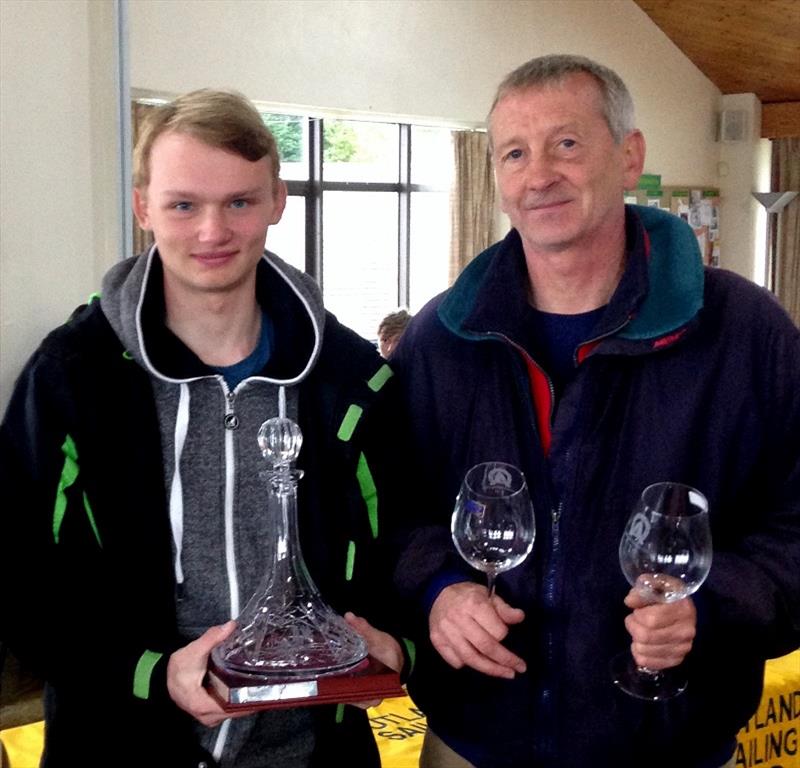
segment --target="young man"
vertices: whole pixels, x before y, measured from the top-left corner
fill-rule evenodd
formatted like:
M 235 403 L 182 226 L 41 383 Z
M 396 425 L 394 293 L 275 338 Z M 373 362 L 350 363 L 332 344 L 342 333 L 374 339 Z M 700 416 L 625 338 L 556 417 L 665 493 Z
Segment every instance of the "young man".
M 646 153 L 628 91 L 615 72 L 579 56 L 545 56 L 524 64 L 501 83 L 489 119 L 492 154 L 502 205 L 514 226 L 506 238 L 473 260 L 454 285 L 415 316 L 391 359 L 404 393 L 413 443 L 408 455 L 418 503 L 395 579 L 416 618 L 417 662 L 408 690 L 429 719 L 422 766 L 496 768 L 538 766 L 557 768 L 672 766 L 716 768 L 732 760 L 736 734 L 759 704 L 765 658 L 790 652 L 800 641 L 800 333 L 769 294 L 732 273 L 703 268 L 692 233 L 678 218 L 657 210 L 623 206 L 623 190 L 635 187 Z M 669 604 L 648 604 L 628 586 L 619 566 L 618 547 L 625 523 L 644 487 L 661 480 L 681 481 L 702 491 L 709 500 L 714 550 L 711 574 L 695 596 Z M 461 561 L 450 542 L 449 522 L 460 481 L 471 465 L 492 459 L 517 464 L 527 476 L 537 519 L 537 541 L 525 564 L 498 577 L 497 595 L 488 600 L 485 583 Z M 685 694 L 658 703 L 631 698 L 614 686 L 609 663 L 629 645 L 638 664 L 659 670 L 685 664 L 690 682 Z
M 304 555 L 313 579 L 333 608 L 374 616 L 383 580 L 377 549 L 379 491 L 385 486 L 386 390 L 390 373 L 372 346 L 325 313 L 316 283 L 263 249 L 268 227 L 279 222 L 286 200 L 275 142 L 254 107 L 237 94 L 200 90 L 155 110 L 135 149 L 134 210 L 141 225 L 154 233 L 155 245 L 147 254 L 120 263 L 105 276 L 101 295 L 46 338 L 21 375 L 0 432 L 3 485 L 25 503 L 2 505 L 2 636 L 21 657 L 36 665 L 47 678 L 45 766 L 325 766 L 340 758 L 355 766 L 376 766 L 380 760 L 363 710 L 325 706 L 279 710 L 229 720 L 203 686 L 209 652 L 232 631 L 235 619 L 263 577 L 270 531 L 266 528 L 264 465 L 256 440 L 260 423 L 282 412 L 299 423 L 305 439 L 298 463 L 305 471 L 300 492 L 300 532 Z M 349 617 L 384 661 L 399 665 L 398 643 L 362 620 Z

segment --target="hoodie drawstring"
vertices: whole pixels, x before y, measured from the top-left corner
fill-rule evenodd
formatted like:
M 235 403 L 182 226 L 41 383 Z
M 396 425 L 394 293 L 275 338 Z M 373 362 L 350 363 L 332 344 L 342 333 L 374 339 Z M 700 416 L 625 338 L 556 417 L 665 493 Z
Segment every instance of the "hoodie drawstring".
M 184 514 L 183 501 L 183 493 L 180 467 L 181 457 L 188 431 L 190 406 L 190 392 L 188 384 L 182 383 L 180 387 L 180 394 L 175 423 L 174 442 L 174 465 L 169 504 L 169 514 L 175 551 L 174 568 L 176 582 L 180 591 L 184 580 L 182 568 L 182 547 Z

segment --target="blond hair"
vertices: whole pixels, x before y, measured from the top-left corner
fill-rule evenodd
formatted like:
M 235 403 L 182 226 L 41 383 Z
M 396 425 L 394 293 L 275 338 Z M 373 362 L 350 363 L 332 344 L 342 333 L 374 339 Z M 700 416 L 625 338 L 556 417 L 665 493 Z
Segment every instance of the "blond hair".
M 274 182 L 279 179 L 280 161 L 276 141 L 252 103 L 242 95 L 233 91 L 202 89 L 181 96 L 169 103 L 155 108 L 147 117 L 136 144 L 133 157 L 133 185 L 139 189 L 147 188 L 150 180 L 150 158 L 153 145 L 158 137 L 167 132 L 186 134 L 212 147 L 227 150 L 253 162 L 266 156 L 270 158 Z

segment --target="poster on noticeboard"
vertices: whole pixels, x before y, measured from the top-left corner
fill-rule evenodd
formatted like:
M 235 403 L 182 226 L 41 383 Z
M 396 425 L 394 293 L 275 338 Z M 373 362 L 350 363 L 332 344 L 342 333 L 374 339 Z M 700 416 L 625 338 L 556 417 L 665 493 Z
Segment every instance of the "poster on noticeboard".
M 672 191 L 670 208 L 671 212 L 683 218 L 692 228 L 697 238 L 704 264 L 711 266 L 719 266 L 720 256 L 719 208 L 720 200 L 718 190 L 698 189 L 676 189 Z
M 662 178 L 660 174 L 645 173 L 640 176 L 636 189 L 625 191 L 624 201 L 628 203 L 663 208 L 685 220 L 694 231 L 704 264 L 710 266 L 720 266 L 720 195 L 718 189 L 697 187 L 664 186 L 661 182 Z

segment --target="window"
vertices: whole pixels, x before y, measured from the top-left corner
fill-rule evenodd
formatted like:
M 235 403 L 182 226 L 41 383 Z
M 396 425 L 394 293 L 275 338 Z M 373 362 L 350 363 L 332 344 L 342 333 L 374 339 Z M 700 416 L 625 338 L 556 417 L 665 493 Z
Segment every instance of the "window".
M 304 269 L 321 283 L 326 307 L 344 323 L 366 338 L 375 339 L 378 322 L 389 312 L 403 305 L 415 313 L 427 300 L 447 286 L 450 230 L 449 195 L 453 166 L 450 129 L 393 123 L 317 118 L 269 113 L 263 118 L 276 137 L 281 155 L 281 175 L 288 185 L 289 197 L 283 219 L 269 231 L 267 247 L 295 266 Z

